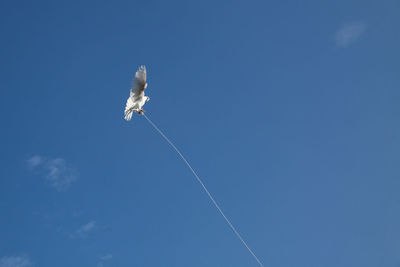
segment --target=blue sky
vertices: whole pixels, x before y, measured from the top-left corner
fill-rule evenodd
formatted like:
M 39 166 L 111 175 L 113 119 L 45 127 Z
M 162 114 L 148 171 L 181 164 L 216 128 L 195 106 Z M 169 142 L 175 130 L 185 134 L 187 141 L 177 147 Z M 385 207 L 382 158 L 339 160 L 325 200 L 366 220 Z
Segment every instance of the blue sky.
M 0 2 L 1 63 L 0 96 L 1 141 L 0 196 L 0 267 L 141 266 L 258 266 L 226 224 L 178 156 L 142 117 L 136 116 L 129 124 L 123 120 L 123 111 L 132 76 L 139 65 L 146 65 L 148 72 L 148 95 L 152 98 L 145 106 L 148 115 L 184 153 L 224 210 L 265 266 L 283 267 L 302 266 L 351 267 L 400 266 L 400 168 L 398 152 L 400 148 L 400 52 L 400 2 L 395 0 L 372 1 L 46 1 L 5 1 Z

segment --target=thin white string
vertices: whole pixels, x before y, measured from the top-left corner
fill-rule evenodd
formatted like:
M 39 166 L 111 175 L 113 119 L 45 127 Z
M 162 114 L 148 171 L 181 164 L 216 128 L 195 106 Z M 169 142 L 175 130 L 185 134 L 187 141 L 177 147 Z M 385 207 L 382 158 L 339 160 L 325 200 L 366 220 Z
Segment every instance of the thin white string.
M 230 221 L 226 216 L 222 210 L 208 190 L 200 178 L 180 151 L 178 149 L 165 135 L 143 112 L 142 114 L 146 119 L 159 133 L 170 145 L 179 155 L 191 171 L 195 177 L 209 197 L 215 206 L 233 231 L 239 239 L 251 254 L 260 266 L 264 267 L 260 260 L 257 257 L 244 240 Z

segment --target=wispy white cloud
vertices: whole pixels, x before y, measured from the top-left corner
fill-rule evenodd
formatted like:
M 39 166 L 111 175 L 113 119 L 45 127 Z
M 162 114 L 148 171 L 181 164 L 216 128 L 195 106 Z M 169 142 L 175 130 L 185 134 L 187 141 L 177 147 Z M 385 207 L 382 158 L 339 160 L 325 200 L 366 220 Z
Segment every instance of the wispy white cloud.
M 100 260 L 104 260 L 103 261 L 112 259 L 113 255 L 109 253 L 107 254 L 106 254 L 102 256 L 100 256 Z
M 38 155 L 34 155 L 36 156 L 33 156 L 27 160 L 28 166 L 32 168 L 34 168 L 41 164 L 43 161 L 42 157 Z
M 76 171 L 72 168 L 68 166 L 65 160 L 61 158 L 47 158 L 37 155 L 35 155 L 28 159 L 27 161 L 29 169 L 38 169 L 44 173 L 46 179 L 56 190 L 61 191 L 68 189 L 73 182 L 76 181 L 77 177 Z
M 1 258 L 0 261 L 0 267 L 24 267 L 33 266 L 32 262 L 31 261 L 28 256 L 24 255 L 20 256 L 6 256 Z
M 346 47 L 352 43 L 358 40 L 365 31 L 366 31 L 367 27 L 366 23 L 362 22 L 351 22 L 353 23 L 348 23 L 342 26 L 335 34 L 334 38 L 337 46 L 340 47 Z
M 93 220 L 83 225 L 76 230 L 77 231 L 69 236 L 72 238 L 85 238 L 89 233 L 89 232 L 93 231 L 96 227 L 96 221 Z
M 104 267 L 104 262 L 107 261 L 111 260 L 113 257 L 113 255 L 109 253 L 104 255 L 103 255 L 99 257 L 99 261 L 100 260 L 97 264 L 97 267 Z
M 52 185 L 54 187 L 58 190 L 64 190 L 68 188 L 77 178 L 76 174 L 75 173 L 72 169 L 68 167 L 64 159 L 58 158 L 54 159 L 52 159 L 47 161 L 45 165 L 45 169 L 47 169 L 48 173 L 46 177 L 47 179 Z

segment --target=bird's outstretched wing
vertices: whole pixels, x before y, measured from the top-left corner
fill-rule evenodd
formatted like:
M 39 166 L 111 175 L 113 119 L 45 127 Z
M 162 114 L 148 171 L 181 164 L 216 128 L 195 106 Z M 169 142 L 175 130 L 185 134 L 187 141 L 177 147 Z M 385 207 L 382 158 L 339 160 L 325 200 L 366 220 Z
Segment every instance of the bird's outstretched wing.
M 132 81 L 131 90 L 131 95 L 140 95 L 146 88 L 147 87 L 146 82 L 146 70 L 145 66 L 140 66 L 135 75 L 135 76 Z

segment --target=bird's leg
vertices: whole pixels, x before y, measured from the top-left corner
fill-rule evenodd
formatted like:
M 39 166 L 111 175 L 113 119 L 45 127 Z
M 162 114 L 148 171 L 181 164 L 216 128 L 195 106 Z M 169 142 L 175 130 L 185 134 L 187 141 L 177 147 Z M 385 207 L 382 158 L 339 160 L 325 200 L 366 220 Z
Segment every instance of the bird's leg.
M 150 99 L 150 97 L 146 96 L 146 101 L 147 103 Z

